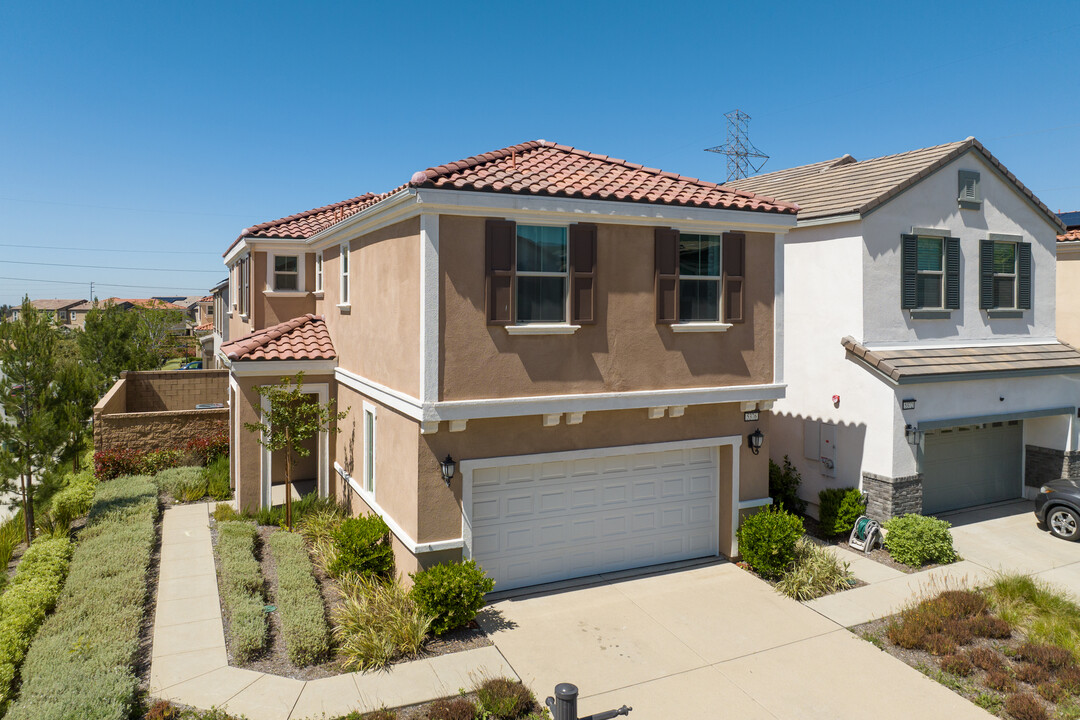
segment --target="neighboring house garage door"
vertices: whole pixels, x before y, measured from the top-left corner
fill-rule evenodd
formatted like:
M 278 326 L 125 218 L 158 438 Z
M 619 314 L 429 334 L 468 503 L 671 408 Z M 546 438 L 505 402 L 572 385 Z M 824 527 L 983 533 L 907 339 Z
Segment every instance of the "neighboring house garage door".
M 969 428 L 954 428 L 926 433 L 922 466 L 923 480 L 923 514 L 935 513 L 1020 497 L 1022 486 L 1022 426 L 1019 420 Z
M 718 493 L 717 448 L 705 447 L 647 453 L 621 454 L 592 458 L 475 468 L 472 475 L 472 556 L 497 582 L 496 591 L 605 572 L 718 554 Z

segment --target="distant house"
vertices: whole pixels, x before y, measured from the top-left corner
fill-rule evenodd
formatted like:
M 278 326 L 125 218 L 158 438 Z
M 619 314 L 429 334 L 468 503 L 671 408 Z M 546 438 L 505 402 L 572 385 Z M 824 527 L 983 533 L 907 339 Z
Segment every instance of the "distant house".
M 1057 236 L 1056 254 L 1057 260 L 1057 333 L 1059 338 L 1075 347 L 1080 348 L 1080 211 L 1059 213 L 1059 217 L 1066 227 L 1066 231 Z
M 218 355 L 218 351 L 223 343 L 229 340 L 228 324 L 229 292 L 229 279 L 227 278 L 211 289 L 211 304 L 209 313 L 205 316 L 210 327 L 210 334 L 201 336 L 203 360 L 203 368 L 224 367 Z M 199 327 L 205 327 L 200 325 L 196 330 L 199 335 Z
M 46 314 L 55 320 L 59 325 L 68 326 L 72 325 L 71 310 L 85 303 L 85 300 L 77 299 L 40 299 L 31 301 L 31 305 L 37 310 Z M 11 312 L 11 320 L 18 320 L 21 312 L 21 307 L 14 307 Z

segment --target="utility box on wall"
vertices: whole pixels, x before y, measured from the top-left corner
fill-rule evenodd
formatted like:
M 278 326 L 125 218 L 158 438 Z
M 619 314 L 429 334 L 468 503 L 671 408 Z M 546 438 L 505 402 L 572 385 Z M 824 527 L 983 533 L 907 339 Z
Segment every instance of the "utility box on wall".
M 827 477 L 836 477 L 835 467 L 837 428 L 836 424 L 820 422 L 813 420 L 806 420 L 803 425 L 804 429 L 804 458 L 820 463 L 822 474 Z

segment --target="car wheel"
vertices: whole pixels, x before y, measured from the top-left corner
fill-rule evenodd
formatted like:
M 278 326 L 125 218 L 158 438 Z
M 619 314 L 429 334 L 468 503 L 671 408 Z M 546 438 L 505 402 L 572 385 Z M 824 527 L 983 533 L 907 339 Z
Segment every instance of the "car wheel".
M 1074 541 L 1080 539 L 1080 519 L 1075 511 L 1063 506 L 1058 506 L 1051 509 L 1047 515 L 1047 523 L 1052 534 L 1065 540 Z

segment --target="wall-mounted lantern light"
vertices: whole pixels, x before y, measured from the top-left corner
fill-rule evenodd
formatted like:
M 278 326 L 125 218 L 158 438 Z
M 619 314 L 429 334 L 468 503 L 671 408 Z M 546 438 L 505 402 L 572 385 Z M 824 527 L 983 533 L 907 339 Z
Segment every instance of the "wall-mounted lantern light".
M 445 482 L 449 485 L 456 472 L 456 463 L 449 453 L 444 460 L 440 461 L 442 476 Z
M 917 426 L 908 423 L 905 427 L 905 434 L 907 441 L 910 445 L 917 446 L 920 444 L 922 437 L 922 432 L 918 430 Z
M 764 436 L 760 429 L 757 429 L 748 436 L 749 446 L 753 454 L 757 455 L 762 447 L 764 439 Z

